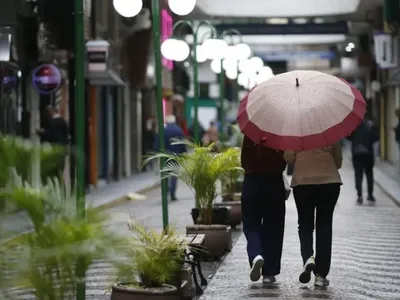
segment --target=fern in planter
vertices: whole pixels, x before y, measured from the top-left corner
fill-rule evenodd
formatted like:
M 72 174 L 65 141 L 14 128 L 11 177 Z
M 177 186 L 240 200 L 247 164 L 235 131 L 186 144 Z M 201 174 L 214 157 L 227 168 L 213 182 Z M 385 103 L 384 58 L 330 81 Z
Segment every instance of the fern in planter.
M 203 147 L 197 144 L 187 140 L 174 140 L 172 144 L 182 144 L 186 146 L 189 151 L 183 154 L 163 153 L 157 153 L 147 158 L 144 163 L 147 163 L 152 160 L 162 158 L 166 159 L 166 163 L 164 167 L 161 171 L 165 177 L 174 176 L 180 179 L 192 189 L 194 193 L 196 201 L 196 207 L 200 209 L 199 223 L 205 225 L 212 225 L 213 204 L 217 194 L 217 181 L 226 176 L 229 172 L 238 168 L 232 164 L 232 157 L 237 154 L 233 151 L 229 150 L 221 153 L 213 153 L 213 144 Z
M 14 170 L 11 182 L 1 191 L 1 195 L 15 207 L 26 212 L 28 220 L 32 223 L 33 230 L 22 237 L 13 245 L 3 245 L 0 249 L 0 257 L 8 257 L 12 253 L 13 259 L 3 261 L 2 274 L 7 286 L 0 287 L 6 292 L 5 299 L 16 299 L 10 288 L 16 287 L 24 289 L 32 290 L 37 300 L 64 300 L 75 294 L 76 284 L 83 279 L 76 277 L 76 262 L 80 260 L 80 266 L 85 272 L 95 260 L 107 259 L 109 254 L 121 240 L 107 231 L 104 226 L 107 216 L 91 208 L 86 209 L 86 216 L 83 220 L 76 217 L 75 204 L 75 194 L 67 187 L 61 185 L 58 180 L 50 181 L 36 189 L 22 179 Z
M 181 271 L 184 260 L 185 250 L 189 246 L 176 232 L 175 228 L 171 226 L 160 233 L 146 227 L 137 221 L 132 220 L 128 223 L 128 227 L 133 236 L 129 241 L 126 254 L 127 258 L 120 261 L 114 262 L 117 270 L 117 276 L 116 280 L 120 286 L 124 286 L 128 288 L 140 290 L 143 289 L 161 289 L 167 283 L 172 281 Z

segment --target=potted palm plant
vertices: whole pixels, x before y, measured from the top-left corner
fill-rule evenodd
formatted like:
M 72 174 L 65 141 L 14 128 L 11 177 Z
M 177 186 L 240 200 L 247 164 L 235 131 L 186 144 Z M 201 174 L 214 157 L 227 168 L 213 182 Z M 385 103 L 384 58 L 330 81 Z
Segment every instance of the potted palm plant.
M 25 212 L 32 226 L 32 231 L 24 235 L 11 245 L 6 243 L 0 247 L 0 257 L 8 257 L 13 253 L 13 259 L 6 259 L 2 262 L 1 275 L 5 280 L 7 287 L 1 287 L 6 299 L 17 299 L 14 294 L 15 288 L 32 291 L 37 300 L 65 300 L 74 295 L 77 284 L 84 279 L 76 274 L 84 274 L 95 260 L 104 259 L 109 255 L 115 245 L 119 244 L 119 240 L 114 234 L 107 231 L 104 225 L 107 220 L 107 216 L 92 208 L 87 208 L 85 212 L 85 218 L 77 218 L 75 207 L 75 195 L 69 187 L 61 185 L 57 179 L 49 181 L 45 184 L 35 188 L 18 176 L 14 168 L 9 183 L 1 191 L 1 195 L 12 206 Z
M 127 259 L 125 259 L 115 262 L 117 273 L 116 285 L 112 286 L 112 291 L 111 300 L 150 300 L 154 299 L 171 300 L 180 300 L 178 289 L 182 281 L 181 273 L 186 249 L 189 245 L 178 235 L 173 227 L 168 228 L 159 233 L 146 227 L 139 223 L 131 220 L 128 224 L 129 230 L 135 235 L 130 241 L 127 248 Z
M 224 151 L 227 152 L 227 163 L 230 169 L 221 179 L 222 198 L 223 202 L 214 204 L 215 207 L 229 207 L 229 215 L 228 224 L 233 228 L 240 224 L 242 220 L 242 215 L 241 204 L 238 200 L 241 198 L 237 199 L 237 182 L 243 173 L 243 169 L 241 168 L 240 157 L 241 152 L 239 148 L 229 148 Z
M 219 225 L 213 225 L 213 206 L 217 193 L 217 181 L 233 169 L 230 163 L 232 152 L 228 151 L 220 153 L 213 153 L 213 144 L 203 147 L 187 140 L 175 140 L 173 144 L 182 144 L 189 148 L 189 152 L 177 155 L 169 153 L 157 153 L 146 159 L 145 164 L 153 159 L 166 158 L 166 164 L 161 171 L 166 176 L 173 176 L 177 177 L 189 186 L 194 193 L 196 206 L 198 213 L 194 226 L 187 226 L 187 234 L 205 234 L 204 246 L 209 252 L 211 257 L 218 258 L 227 250 L 230 248 L 230 227 L 225 225 L 226 223 Z

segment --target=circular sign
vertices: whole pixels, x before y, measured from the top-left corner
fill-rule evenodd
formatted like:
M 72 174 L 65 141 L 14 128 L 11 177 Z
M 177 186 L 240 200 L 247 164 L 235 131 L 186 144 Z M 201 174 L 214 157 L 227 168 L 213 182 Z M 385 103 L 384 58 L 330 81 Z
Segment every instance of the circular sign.
M 43 64 L 38 67 L 33 71 L 32 76 L 32 83 L 35 89 L 41 94 L 51 94 L 57 91 L 61 85 L 62 81 L 62 76 L 60 71 L 55 65 L 51 64 Z

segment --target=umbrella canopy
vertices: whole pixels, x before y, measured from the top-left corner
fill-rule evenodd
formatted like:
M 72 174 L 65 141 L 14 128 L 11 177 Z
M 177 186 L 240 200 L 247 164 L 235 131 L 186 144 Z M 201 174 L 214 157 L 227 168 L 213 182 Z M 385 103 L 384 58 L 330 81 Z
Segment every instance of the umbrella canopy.
M 362 122 L 366 109 L 366 104 L 360 91 L 344 80 L 331 75 L 315 71 L 293 71 L 280 74 L 262 83 L 251 90 L 240 104 L 237 118 L 242 132 L 255 143 L 281 150 L 307 150 L 331 145 L 348 136 Z

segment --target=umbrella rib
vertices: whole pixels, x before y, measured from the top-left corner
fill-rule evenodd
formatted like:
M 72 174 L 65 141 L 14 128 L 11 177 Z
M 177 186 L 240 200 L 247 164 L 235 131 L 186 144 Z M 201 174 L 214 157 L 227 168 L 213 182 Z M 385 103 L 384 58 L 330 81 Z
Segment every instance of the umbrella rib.
M 327 106 L 325 102 L 322 102 L 325 107 L 330 111 L 332 116 L 336 119 L 336 124 L 340 124 L 340 125 L 343 129 L 343 130 L 349 134 L 350 134 L 347 129 L 343 126 L 343 120 L 340 120 L 333 112 L 330 108 L 331 107 Z M 350 111 L 347 115 L 346 117 L 351 113 L 354 111 L 340 101 L 338 101 L 339 104 L 343 106 Z M 322 130 L 322 127 L 320 123 L 319 122 L 319 117 L 318 119 L 318 123 L 319 123 L 321 131 L 321 133 L 325 132 L 327 130 Z M 323 96 L 323 95 L 318 89 L 314 90 L 321 95 Z M 332 99 L 339 100 L 335 98 L 334 98 Z M 332 127 L 332 126 L 328 128 L 328 129 Z M 322 135 L 324 136 L 323 133 Z M 325 137 L 324 138 L 325 140 Z

